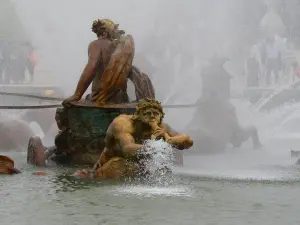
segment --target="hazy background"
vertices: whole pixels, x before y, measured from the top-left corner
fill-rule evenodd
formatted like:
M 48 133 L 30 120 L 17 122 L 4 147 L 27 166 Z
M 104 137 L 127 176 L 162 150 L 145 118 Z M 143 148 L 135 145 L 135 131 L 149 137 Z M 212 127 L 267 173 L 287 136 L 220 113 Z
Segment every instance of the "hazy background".
M 0 0 L 0 36 L 12 32 L 14 37 L 25 36 L 34 43 L 39 55 L 39 63 L 36 69 L 35 84 L 52 84 L 62 86 L 68 95 L 73 92 L 87 59 L 87 45 L 96 37 L 91 31 L 92 21 L 98 18 L 108 18 L 119 24 L 121 28 L 134 36 L 136 44 L 136 56 L 135 63 L 150 76 L 155 86 L 157 98 L 165 103 L 172 104 L 184 104 L 193 103 L 201 96 L 201 69 L 212 55 L 227 56 L 232 60 L 224 66 L 232 73 L 232 93 L 241 92 L 245 86 L 244 61 L 250 47 L 264 36 L 264 24 L 279 25 L 278 34 L 291 39 L 297 48 L 300 42 L 300 0 L 188 0 L 184 1 L 172 0 L 13 0 L 19 20 L 12 16 L 13 9 L 8 0 Z M 0 205 L 0 211 L 4 212 L 4 224 L 39 224 L 46 220 L 50 223 L 61 224 L 69 220 L 72 224 L 87 221 L 96 224 L 113 222 L 120 224 L 119 218 L 131 224 L 219 224 L 263 224 L 281 225 L 286 224 L 299 224 L 299 168 L 294 166 L 296 159 L 290 158 L 290 150 L 294 144 L 299 151 L 299 132 L 283 132 L 280 126 L 293 110 L 285 107 L 277 112 L 263 114 L 249 107 L 249 103 L 240 99 L 234 101 L 241 124 L 256 125 L 262 138 L 263 148 L 259 150 L 253 150 L 250 142 L 240 148 L 230 149 L 223 154 L 202 156 L 185 155 L 185 167 L 179 172 L 187 176 L 170 187 L 162 188 L 143 186 L 102 186 L 85 190 L 85 184 L 69 181 L 64 174 L 61 178 L 49 168 L 49 176 L 39 178 L 33 177 L 25 162 L 26 155 L 13 155 L 19 169 L 25 170 L 18 179 L 6 176 L 0 185 L 4 198 Z M 197 118 L 193 119 L 193 109 L 167 109 L 166 121 L 180 131 L 190 128 L 186 125 L 192 120 L 197 126 Z M 153 65 L 154 69 L 147 67 L 143 58 L 147 58 Z M 152 193 L 160 197 L 144 199 Z M 24 31 L 19 33 L 19 23 L 23 24 Z M 293 115 L 298 119 L 299 111 L 295 110 Z M 279 139 L 272 139 L 272 134 L 277 134 Z M 292 107 L 299 110 L 299 104 Z M 122 216 L 115 217 L 115 212 Z
M 87 59 L 87 47 L 89 42 L 96 37 L 90 30 L 93 19 L 102 18 L 110 18 L 135 37 L 137 58 L 140 52 L 145 55 L 156 66 L 155 74 L 150 74 L 156 87 L 158 98 L 165 102 L 170 98 L 182 93 L 183 89 L 189 89 L 188 98 L 192 102 L 199 97 L 201 80 L 199 76 L 201 67 L 209 57 L 216 53 L 222 55 L 229 55 L 233 57 L 238 50 L 236 45 L 239 41 L 240 28 L 236 19 L 244 11 L 238 0 L 216 0 L 188 1 L 166 0 L 162 1 L 156 0 L 149 1 L 131 0 L 112 0 L 108 1 L 98 0 L 77 1 L 69 0 L 54 0 L 50 1 L 32 0 L 13 0 L 15 8 L 29 38 L 38 49 L 40 57 L 40 63 L 37 69 L 36 79 L 39 83 L 44 82 L 63 86 L 69 94 L 74 90 L 77 81 Z M 137 62 L 138 66 L 143 67 L 142 63 Z
M 62 86 L 68 96 L 72 94 L 87 60 L 87 49 L 89 42 L 95 39 L 95 35 L 91 30 L 92 21 L 99 18 L 108 18 L 119 24 L 122 29 L 135 37 L 136 51 L 135 64 L 149 75 L 155 86 L 157 99 L 166 104 L 194 104 L 201 95 L 201 69 L 214 54 L 230 58 L 230 62 L 225 64 L 226 69 L 233 75 L 232 83 L 232 95 L 242 92 L 245 86 L 244 61 L 250 47 L 264 37 L 266 24 L 277 27 L 277 33 L 292 40 L 297 44 L 299 40 L 300 27 L 298 22 L 300 18 L 299 1 L 295 0 L 284 1 L 276 0 L 200 0 L 196 1 L 160 0 L 147 1 L 143 0 L 87 0 L 83 1 L 65 0 L 1 0 L 2 15 L 2 34 L 15 29 L 13 36 L 26 36 L 35 47 L 39 56 L 39 61 L 36 69 L 35 84 L 51 84 Z M 193 110 L 168 110 L 168 117 L 176 119 L 182 112 L 188 117 L 193 114 Z M 22 25 L 23 34 L 18 34 L 15 30 L 20 30 Z M 177 119 L 175 123 L 181 123 Z M 152 67 L 147 66 L 150 62 Z

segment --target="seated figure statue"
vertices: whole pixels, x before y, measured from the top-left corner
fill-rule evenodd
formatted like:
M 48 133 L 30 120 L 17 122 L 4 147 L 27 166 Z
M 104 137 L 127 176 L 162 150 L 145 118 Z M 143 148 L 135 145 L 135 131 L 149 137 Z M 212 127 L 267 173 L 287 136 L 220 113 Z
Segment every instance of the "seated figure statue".
M 129 101 L 127 93 L 127 79 L 129 79 L 133 82 L 136 89 L 136 94 L 138 90 L 137 100 L 148 97 L 149 98 L 155 98 L 153 85 L 147 75 L 143 73 L 135 67 L 132 64 L 135 49 L 133 37 L 130 35 L 124 35 L 124 31 L 118 29 L 119 24 L 114 24 L 111 20 L 105 19 L 93 21 L 92 31 L 97 35 L 98 39 L 91 42 L 88 47 L 88 61 L 83 71 L 74 94 L 70 97 L 64 100 L 63 105 L 68 106 L 72 102 L 78 102 L 92 82 L 92 90 L 91 94 L 87 95 L 86 100 L 90 101 L 96 105 L 128 103 Z
M 188 149 L 193 145 L 193 141 L 188 136 L 180 134 L 172 130 L 169 125 L 163 122 L 164 113 L 161 105 L 158 101 L 151 99 L 143 99 L 137 105 L 137 109 L 135 115 L 121 115 L 115 118 L 108 128 L 106 135 L 104 151 L 101 153 L 100 158 L 92 171 L 77 171 L 73 176 L 84 177 L 92 177 L 96 178 L 115 179 L 126 177 L 136 177 L 141 171 L 145 170 L 141 158 L 139 157 L 144 141 L 151 139 L 162 138 L 168 143 L 180 150 Z M 151 152 L 149 152 L 150 158 L 151 156 Z

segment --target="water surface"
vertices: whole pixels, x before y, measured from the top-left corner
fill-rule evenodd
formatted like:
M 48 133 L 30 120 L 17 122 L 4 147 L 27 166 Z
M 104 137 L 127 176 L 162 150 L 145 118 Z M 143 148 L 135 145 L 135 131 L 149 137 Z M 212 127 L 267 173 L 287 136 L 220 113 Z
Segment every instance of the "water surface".
M 244 169 L 237 169 L 242 168 L 240 163 L 233 163 L 232 154 L 202 157 L 188 156 L 184 159 L 191 164 L 181 169 L 177 169 L 174 178 L 166 185 L 154 185 L 97 181 L 85 181 L 74 179 L 69 176 L 75 169 L 58 168 L 54 169 L 47 169 L 49 176 L 35 176 L 31 173 L 37 169 L 26 164 L 25 153 L 14 153 L 9 155 L 16 160 L 17 167 L 22 169 L 23 173 L 15 176 L 0 176 L 0 211 L 1 225 L 12 224 L 26 225 L 45 224 L 51 225 L 64 224 L 172 224 L 235 224 L 239 225 L 248 224 L 300 224 L 299 212 L 300 208 L 300 172 L 298 168 L 293 166 L 292 161 L 287 154 L 283 164 L 273 166 L 270 162 L 263 166 L 256 162 L 246 164 Z M 255 157 L 257 153 L 237 153 L 240 160 L 244 157 Z M 232 158 L 232 163 L 224 163 Z

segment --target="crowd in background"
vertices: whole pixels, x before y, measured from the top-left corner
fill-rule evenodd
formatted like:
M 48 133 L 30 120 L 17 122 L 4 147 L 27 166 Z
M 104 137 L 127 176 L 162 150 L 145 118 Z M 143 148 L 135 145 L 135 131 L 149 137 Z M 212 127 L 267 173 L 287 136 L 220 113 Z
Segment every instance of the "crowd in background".
M 11 40 L 3 40 L 3 38 L 0 42 L 0 84 L 22 84 L 26 82 L 26 81 L 30 83 L 34 77 L 34 68 L 36 64 L 37 60 L 35 52 L 30 42 L 17 41 Z M 29 82 L 26 78 L 26 70 L 28 71 L 29 77 Z
M 273 85 L 288 84 L 293 83 L 299 79 L 299 67 L 296 56 L 297 52 L 292 42 L 286 38 L 283 38 L 278 35 L 270 35 L 265 38 L 261 39 L 250 48 L 248 56 L 246 59 L 246 63 L 247 85 L 249 87 L 268 86 Z

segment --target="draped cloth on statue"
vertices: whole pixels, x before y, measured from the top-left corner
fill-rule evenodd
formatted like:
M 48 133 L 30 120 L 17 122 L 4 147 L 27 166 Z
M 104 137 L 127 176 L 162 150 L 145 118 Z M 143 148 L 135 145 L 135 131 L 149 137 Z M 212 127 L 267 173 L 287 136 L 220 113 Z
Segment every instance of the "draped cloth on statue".
M 137 67 L 133 66 L 132 65 L 132 69 L 128 77 L 133 83 L 135 87 L 136 100 L 138 101 L 144 99 L 144 98 L 148 98 L 155 99 L 155 91 L 152 83 L 148 76 L 144 73 L 141 72 Z
M 110 60 L 101 77 L 100 83 L 100 87 L 98 93 L 94 93 L 90 100 L 96 103 L 96 105 L 102 105 L 108 103 L 120 103 L 125 100 L 123 98 L 126 93 L 127 81 L 128 74 L 130 73 L 132 67 L 132 63 L 135 49 L 133 37 L 129 35 L 127 36 L 121 36 L 113 53 Z

